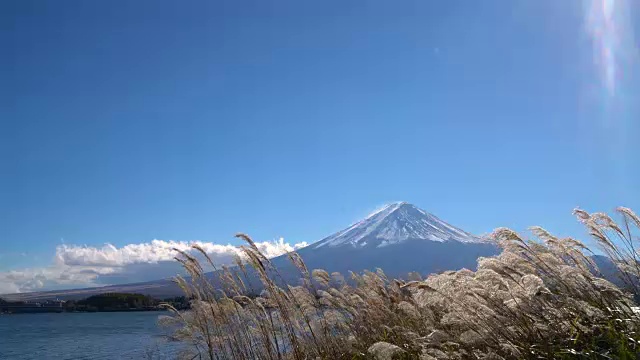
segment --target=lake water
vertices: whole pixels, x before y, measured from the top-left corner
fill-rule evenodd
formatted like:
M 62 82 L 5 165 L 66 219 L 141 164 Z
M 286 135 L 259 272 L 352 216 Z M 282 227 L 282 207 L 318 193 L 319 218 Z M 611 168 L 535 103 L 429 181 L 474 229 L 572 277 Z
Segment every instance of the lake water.
M 137 359 L 172 359 L 178 345 L 165 343 L 162 337 L 163 331 L 157 324 L 158 316 L 168 314 L 164 312 L 110 312 L 108 313 L 61 313 L 0 315 L 0 359 Z

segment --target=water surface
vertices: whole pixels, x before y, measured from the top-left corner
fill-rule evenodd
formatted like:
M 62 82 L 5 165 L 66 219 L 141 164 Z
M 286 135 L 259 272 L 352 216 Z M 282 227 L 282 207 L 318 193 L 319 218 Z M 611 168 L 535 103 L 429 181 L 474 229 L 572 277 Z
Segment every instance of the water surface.
M 164 330 L 157 325 L 158 316 L 168 314 L 164 312 L 146 312 L 71 313 L 22 314 L 0 315 L 0 359 L 14 359 L 18 360 L 29 359 L 170 359 L 177 346 L 173 344 L 166 344 L 162 336 Z

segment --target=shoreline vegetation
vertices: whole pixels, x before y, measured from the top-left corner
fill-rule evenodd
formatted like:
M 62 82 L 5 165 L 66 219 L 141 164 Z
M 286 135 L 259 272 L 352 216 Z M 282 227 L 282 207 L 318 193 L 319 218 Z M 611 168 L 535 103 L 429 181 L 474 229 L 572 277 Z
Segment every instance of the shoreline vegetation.
M 425 278 L 415 273 L 405 280 L 389 279 L 381 269 L 349 274 L 350 281 L 341 274 L 308 268 L 296 252 L 289 253 L 289 258 L 299 271 L 301 280 L 298 286 L 282 284 L 283 277 L 247 234 L 236 235 L 247 244 L 242 246 L 243 258 L 237 258 L 235 267 L 218 269 L 201 247 L 194 246 L 205 261 L 200 261 L 190 253 L 178 250 L 178 260 L 190 274 L 189 278 L 176 277 L 175 281 L 191 301 L 191 309 L 184 311 L 164 303 L 173 315 L 161 317 L 160 324 L 174 330 L 170 338 L 188 347 L 182 355 L 186 359 L 238 360 L 371 359 L 379 360 L 408 359 L 428 360 L 441 359 L 640 359 L 640 318 L 637 301 L 640 290 L 639 217 L 628 208 L 617 208 L 620 225 L 605 214 L 575 210 L 574 214 L 617 269 L 620 287 L 604 279 L 592 258 L 594 254 L 581 242 L 572 238 L 559 238 L 540 227 L 531 228 L 534 239 L 530 240 L 507 228 L 496 229 L 490 237 L 502 250 L 498 256 L 479 258 L 476 271 L 465 269 L 434 274 Z M 263 290 L 255 299 L 244 295 L 255 292 L 247 275 L 251 268 L 258 274 Z M 214 285 L 206 274 L 208 268 L 221 274 L 222 286 Z
M 153 311 L 166 311 L 166 307 L 160 305 L 163 304 L 169 304 L 182 310 L 189 309 L 189 301 L 183 297 L 170 298 L 161 300 L 148 296 L 140 294 L 118 293 L 106 293 L 97 295 L 80 300 L 48 300 L 35 302 L 13 301 L 6 301 L 0 298 L 0 314 L 44 313 L 54 313 L 103 312 Z

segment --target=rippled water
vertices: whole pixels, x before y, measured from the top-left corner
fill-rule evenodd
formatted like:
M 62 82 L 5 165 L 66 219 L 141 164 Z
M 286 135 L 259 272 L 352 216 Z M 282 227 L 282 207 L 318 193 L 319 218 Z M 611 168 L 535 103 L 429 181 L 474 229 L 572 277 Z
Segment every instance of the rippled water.
M 162 312 L 113 312 L 111 313 L 68 313 L 0 315 L 0 359 L 147 359 L 171 359 L 176 350 L 176 345 L 165 343 L 162 337 L 163 331 L 157 324 L 158 316 L 166 314 Z

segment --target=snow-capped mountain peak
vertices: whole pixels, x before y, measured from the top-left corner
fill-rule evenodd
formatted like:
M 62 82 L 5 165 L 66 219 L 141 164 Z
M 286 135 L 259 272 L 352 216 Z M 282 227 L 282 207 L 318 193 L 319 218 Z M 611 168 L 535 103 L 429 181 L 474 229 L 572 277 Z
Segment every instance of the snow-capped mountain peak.
M 409 240 L 424 240 L 440 242 L 455 241 L 467 243 L 472 242 L 480 242 L 480 239 L 439 219 L 434 215 L 428 213 L 407 202 L 396 202 L 383 207 L 362 220 L 312 245 L 315 249 L 325 246 L 333 247 L 347 245 L 358 247 L 370 246 L 381 247 Z

